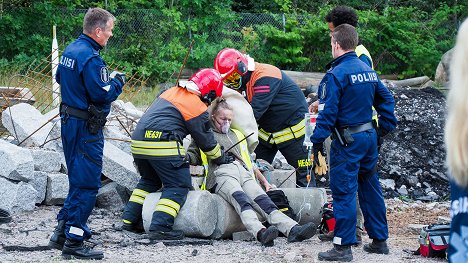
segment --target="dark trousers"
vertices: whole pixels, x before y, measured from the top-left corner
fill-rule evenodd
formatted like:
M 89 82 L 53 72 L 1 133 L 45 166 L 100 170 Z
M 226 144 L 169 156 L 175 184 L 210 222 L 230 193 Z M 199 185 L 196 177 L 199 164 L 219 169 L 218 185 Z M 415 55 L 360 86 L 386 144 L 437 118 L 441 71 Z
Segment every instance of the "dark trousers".
M 364 218 L 364 225 L 370 238 L 381 240 L 386 240 L 388 237 L 388 228 L 386 216 L 386 209 L 383 196 L 376 169 L 378 157 L 376 133 L 374 129 L 354 134 L 353 133 L 354 142 L 346 147 L 339 144 L 336 140 L 332 141 L 330 155 L 330 187 L 332 192 L 334 216 L 336 220 L 334 244 L 343 245 L 352 245 L 357 243 L 356 236 L 356 192 L 358 193 L 360 206 L 362 210 Z
M 277 152 L 280 151 L 290 165 L 297 169 L 296 174 L 296 182 L 297 186 L 302 187 L 307 187 L 307 177 L 308 173 L 312 174 L 311 179 L 309 186 L 316 186 L 315 178 L 311 169 L 311 162 L 308 156 L 308 152 L 306 148 L 303 144 L 304 140 L 304 136 L 289 140 L 285 142 L 278 144 L 271 144 L 259 138 L 259 143 L 255 151 L 257 159 L 262 159 L 270 163 L 272 163 Z
M 66 221 L 65 232 L 67 238 L 76 241 L 83 241 L 91 236 L 91 231 L 87 225 L 87 221 L 95 205 L 96 197 L 98 190 L 101 186 L 101 180 L 102 164 L 104 141 L 102 129 L 96 135 L 90 134 L 86 127 L 86 121 L 72 117 L 66 118 L 62 117 L 61 130 L 61 134 L 64 154 L 68 171 L 69 187 L 69 191 L 63 207 L 58 214 L 57 219 Z
M 182 157 L 177 157 L 169 159 L 147 159 L 135 158 L 135 162 L 142 177 L 138 183 L 137 188 L 148 192 L 155 192 L 163 185 L 161 197 L 153 213 L 151 224 L 149 230 L 152 231 L 171 231 L 175 218 L 185 202 L 189 189 L 192 187 L 189 169 L 189 164 L 184 161 Z M 142 204 L 129 201 L 125 209 L 123 218 L 132 222 L 137 222 L 141 220 Z M 168 208 L 164 211 L 158 210 L 158 206 Z

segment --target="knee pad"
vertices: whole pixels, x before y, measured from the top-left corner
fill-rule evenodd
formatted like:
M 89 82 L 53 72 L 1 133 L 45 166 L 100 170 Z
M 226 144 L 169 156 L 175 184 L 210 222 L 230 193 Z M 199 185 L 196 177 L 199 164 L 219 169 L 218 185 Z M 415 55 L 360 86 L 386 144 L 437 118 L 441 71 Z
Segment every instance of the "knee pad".
M 253 210 L 253 208 L 247 195 L 242 191 L 237 191 L 233 193 L 232 194 L 232 195 L 241 208 L 241 212 L 242 212 L 249 209 Z

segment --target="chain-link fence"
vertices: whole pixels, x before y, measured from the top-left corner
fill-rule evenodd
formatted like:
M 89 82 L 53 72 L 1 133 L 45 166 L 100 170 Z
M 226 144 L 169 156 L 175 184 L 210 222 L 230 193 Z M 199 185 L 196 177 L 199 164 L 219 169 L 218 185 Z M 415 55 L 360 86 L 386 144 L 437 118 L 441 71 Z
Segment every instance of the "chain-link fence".
M 287 18 L 297 20 L 303 23 L 312 16 L 308 15 L 298 15 L 272 14 L 236 13 L 234 17 L 224 22 L 209 24 L 202 28 L 198 28 L 196 32 L 190 27 L 192 17 L 183 15 L 187 27 L 180 28 L 179 22 L 164 14 L 160 10 L 150 9 L 119 9 L 112 12 L 117 19 L 117 23 L 114 29 L 114 37 L 111 38 L 106 49 L 114 49 L 121 50 L 127 48 L 129 43 L 132 42 L 129 38 L 136 36 L 140 39 L 139 48 L 143 49 L 154 48 L 151 44 L 158 42 L 153 39 L 161 39 L 161 45 L 169 43 L 171 39 L 179 39 L 181 43 L 188 44 L 193 39 L 195 34 L 206 36 L 205 40 L 216 43 L 220 43 L 228 41 L 240 48 L 243 42 L 242 29 L 247 28 L 256 28 L 263 25 L 269 25 L 285 32 Z M 83 17 L 87 10 L 85 9 L 77 9 L 75 10 L 61 10 L 60 15 L 64 17 Z M 68 34 L 60 34 L 60 25 L 57 25 L 59 32 L 59 42 L 62 47 L 74 39 L 69 39 Z M 82 24 L 76 24 L 70 32 L 74 36 L 78 36 L 82 31 Z M 48 31 L 43 28 L 38 28 L 38 33 L 43 34 Z M 255 51 L 249 55 L 256 56 Z

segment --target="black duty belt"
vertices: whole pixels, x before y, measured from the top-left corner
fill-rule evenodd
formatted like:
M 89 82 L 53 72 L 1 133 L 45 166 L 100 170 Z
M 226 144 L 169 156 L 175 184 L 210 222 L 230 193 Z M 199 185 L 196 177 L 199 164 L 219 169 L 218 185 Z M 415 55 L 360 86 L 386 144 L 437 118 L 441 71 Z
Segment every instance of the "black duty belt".
M 83 110 L 71 107 L 67 105 L 62 103 L 60 106 L 60 114 L 68 115 L 76 117 L 81 119 L 88 120 L 90 117 L 90 115 L 88 111 L 87 110 Z
M 355 126 L 350 127 L 340 128 L 340 130 L 344 130 L 347 129 L 349 133 L 349 134 L 353 134 L 369 130 L 374 128 L 371 121 L 367 123 L 361 125 Z

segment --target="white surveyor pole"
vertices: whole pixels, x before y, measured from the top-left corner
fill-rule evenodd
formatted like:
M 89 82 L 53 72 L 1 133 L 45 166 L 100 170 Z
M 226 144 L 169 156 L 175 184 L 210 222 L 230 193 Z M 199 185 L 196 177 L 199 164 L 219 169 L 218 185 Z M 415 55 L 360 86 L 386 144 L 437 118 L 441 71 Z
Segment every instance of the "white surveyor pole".
M 59 61 L 59 56 L 58 45 L 56 37 L 56 27 L 54 24 L 53 28 L 53 32 L 52 51 L 51 59 L 52 73 L 52 105 L 56 108 L 59 104 L 60 87 L 55 78 L 56 77 L 56 73 Z

